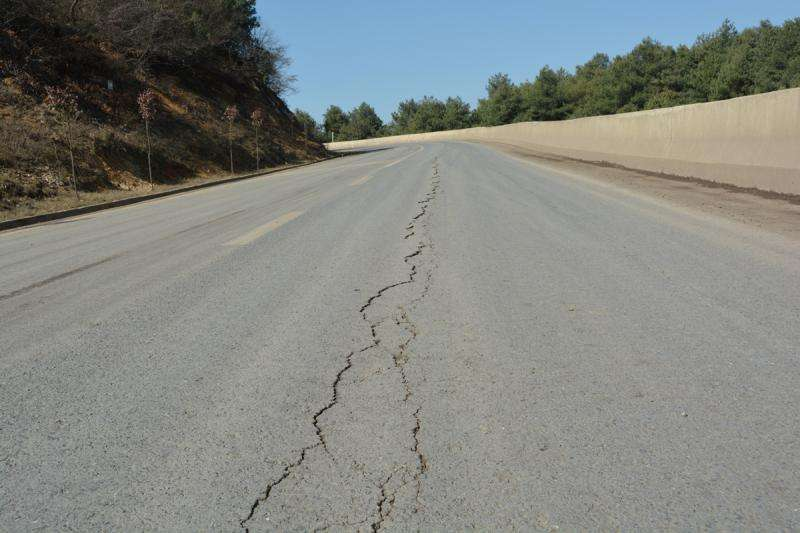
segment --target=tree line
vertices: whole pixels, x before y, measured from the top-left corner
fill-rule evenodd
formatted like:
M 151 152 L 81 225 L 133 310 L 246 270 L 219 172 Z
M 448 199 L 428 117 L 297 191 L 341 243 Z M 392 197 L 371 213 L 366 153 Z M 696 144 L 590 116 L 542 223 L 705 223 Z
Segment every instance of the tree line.
M 317 137 L 329 140 L 332 133 L 338 140 L 352 140 L 380 136 L 456 129 L 477 126 L 492 126 L 525 121 L 548 121 L 628 112 L 719 100 L 800 86 L 800 17 L 776 26 L 765 20 L 757 26 L 738 31 L 728 19 L 714 32 L 699 36 L 692 46 L 681 45 L 674 48 L 647 37 L 628 53 L 612 58 L 600 52 L 571 72 L 563 68 L 555 70 L 546 65 L 533 80 L 514 83 L 507 74 L 499 73 L 489 77 L 485 95 L 474 110 L 457 96 L 443 101 L 432 97 L 401 101 L 388 124 L 383 124 L 372 107 L 364 103 L 347 113 L 337 106 L 330 106 L 316 132 Z

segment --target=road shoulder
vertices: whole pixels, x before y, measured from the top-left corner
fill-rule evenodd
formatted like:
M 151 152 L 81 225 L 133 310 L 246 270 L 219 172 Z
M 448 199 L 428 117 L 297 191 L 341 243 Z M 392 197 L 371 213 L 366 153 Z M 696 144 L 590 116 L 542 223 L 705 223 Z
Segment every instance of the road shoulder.
M 606 164 L 580 161 L 502 143 L 482 142 L 481 144 L 510 156 L 562 174 L 579 176 L 611 184 L 636 193 L 666 201 L 679 207 L 717 216 L 779 234 L 800 242 L 800 197 L 746 189 L 695 179 L 648 173 Z

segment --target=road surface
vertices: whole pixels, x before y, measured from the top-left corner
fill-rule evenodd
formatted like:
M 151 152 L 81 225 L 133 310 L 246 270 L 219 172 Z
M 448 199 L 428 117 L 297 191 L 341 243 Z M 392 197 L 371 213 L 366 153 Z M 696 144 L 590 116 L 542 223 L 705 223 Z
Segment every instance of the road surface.
M 0 233 L 0 530 L 237 530 L 594 529 L 697 529 L 772 530 L 800 528 L 800 247 L 797 242 L 751 227 L 691 211 L 601 182 L 563 175 L 483 146 L 445 143 L 403 146 L 44 225 Z

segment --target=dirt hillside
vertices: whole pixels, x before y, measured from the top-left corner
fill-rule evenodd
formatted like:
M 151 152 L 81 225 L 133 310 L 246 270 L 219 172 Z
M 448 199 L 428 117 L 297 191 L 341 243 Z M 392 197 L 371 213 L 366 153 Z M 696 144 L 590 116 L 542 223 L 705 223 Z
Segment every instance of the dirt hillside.
M 223 117 L 227 106 L 235 105 L 240 114 L 233 124 L 233 160 L 236 174 L 256 169 L 256 135 L 249 114 L 260 108 L 265 118 L 260 137 L 261 168 L 320 158 L 326 153 L 322 146 L 305 140 L 302 128 L 279 96 L 260 86 L 245 70 L 221 69 L 213 65 L 188 67 L 177 64 L 160 64 L 141 69 L 102 44 L 42 27 L 51 34 L 33 41 L 5 27 L 0 34 L 0 220 L 8 218 L 149 191 L 145 127 L 137 106 L 137 97 L 148 87 L 156 93 L 156 115 L 151 125 L 153 172 L 156 189 L 191 181 L 229 174 L 228 124 Z M 77 97 L 79 116 L 73 134 L 79 201 L 72 190 L 69 152 L 63 135 L 48 116 L 44 103 L 48 86 L 66 89 Z

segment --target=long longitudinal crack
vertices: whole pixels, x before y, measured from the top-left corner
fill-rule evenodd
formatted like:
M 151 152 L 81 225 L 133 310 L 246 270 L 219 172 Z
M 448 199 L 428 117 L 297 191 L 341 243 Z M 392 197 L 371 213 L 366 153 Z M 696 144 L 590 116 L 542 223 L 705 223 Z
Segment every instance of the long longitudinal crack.
M 419 334 L 405 307 L 400 306 L 394 324 L 404 329 L 408 335 L 391 353 L 392 359 L 404 389 L 403 403 L 407 403 L 411 400 L 413 393 L 405 368 L 409 358 L 408 347 Z M 421 508 L 420 496 L 422 487 L 422 478 L 428 468 L 428 462 L 421 448 L 420 436 L 422 407 L 418 405 L 412 414 L 414 424 L 411 431 L 414 444 L 412 450 L 418 459 L 413 478 L 415 485 L 415 513 Z M 406 481 L 392 491 L 389 485 L 396 472 L 392 472 L 380 486 L 380 498 L 377 504 L 377 519 L 370 525 L 373 532 L 379 531 L 394 509 L 397 492 L 410 481 Z M 416 282 L 418 271 L 415 261 L 431 243 L 420 240 L 415 251 L 405 256 L 404 261 L 410 266 L 409 279 L 386 287 L 377 293 L 362 309 L 362 317 L 369 323 L 376 345 L 380 345 L 380 339 L 376 333 L 376 323 L 370 323 L 365 310 L 386 291 L 397 286 Z M 417 235 L 418 226 L 425 224 L 424 219 L 429 205 L 437 195 L 440 182 L 438 166 L 435 162 L 431 188 L 423 200 L 419 201 L 420 211 L 412 217 L 412 222 L 405 228 L 408 232 L 404 239 Z M 426 296 L 430 289 L 432 271 L 429 270 L 426 275 L 423 288 L 419 295 L 410 302 L 412 305 Z
M 415 473 L 415 482 L 416 486 L 415 499 L 415 512 L 419 512 L 421 505 L 420 497 L 422 486 L 422 475 L 425 474 L 428 468 L 428 464 L 427 459 L 421 449 L 421 444 L 419 435 L 421 428 L 421 422 L 420 415 L 421 407 L 418 407 L 414 414 L 416 424 L 413 430 L 414 445 L 413 450 L 417 456 L 418 464 L 418 469 Z
M 414 283 L 418 275 L 417 259 L 430 244 L 421 239 L 415 250 L 403 258 L 409 269 L 408 278 L 385 286 L 369 297 L 359 310 L 362 318 L 369 326 L 372 339 L 371 344 L 359 350 L 350 352 L 345 359 L 345 363 L 337 373 L 331 385 L 331 399 L 313 414 L 312 421 L 317 439 L 314 443 L 302 448 L 296 460 L 285 467 L 279 477 L 267 485 L 264 491 L 253 503 L 247 516 L 240 521 L 240 526 L 248 532 L 248 523 L 253 517 L 259 507 L 268 501 L 274 489 L 289 478 L 295 470 L 303 464 L 309 452 L 317 448 L 321 448 L 332 457 L 320 420 L 331 409 L 339 402 L 341 384 L 344 376 L 353 366 L 354 357 L 381 345 L 381 339 L 378 333 L 378 328 L 385 319 L 372 322 L 368 316 L 368 309 L 388 291 L 400 286 Z M 405 329 L 409 336 L 392 352 L 392 359 L 404 388 L 403 402 L 407 403 L 412 398 L 412 390 L 404 367 L 408 359 L 408 347 L 417 336 L 417 330 L 404 307 L 399 307 L 400 314 L 395 320 L 396 325 Z M 391 489 L 390 484 L 400 468 L 393 471 L 379 486 L 380 497 L 377 503 L 377 519 L 370 524 L 373 531 L 380 530 L 384 520 L 388 518 L 394 508 L 397 492 L 410 482 L 404 476 L 403 481 L 397 488 Z M 412 450 L 417 456 L 417 463 L 413 477 L 416 487 L 417 511 L 419 507 L 422 476 L 427 471 L 428 463 L 421 449 L 419 434 L 421 427 L 421 406 L 417 406 L 411 414 L 414 424 L 411 431 L 414 443 Z M 436 196 L 440 184 L 438 166 L 435 161 L 431 184 L 431 188 L 422 200 L 418 202 L 420 210 L 412 219 L 406 230 L 405 240 L 418 235 L 429 205 Z M 422 292 L 408 304 L 413 304 L 426 296 L 430 288 L 432 272 L 427 271 Z

